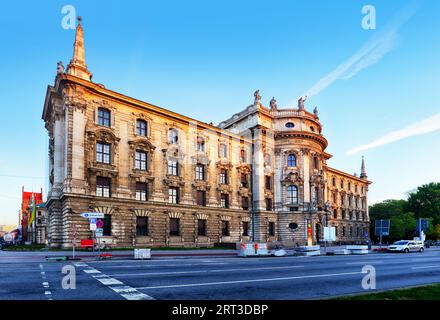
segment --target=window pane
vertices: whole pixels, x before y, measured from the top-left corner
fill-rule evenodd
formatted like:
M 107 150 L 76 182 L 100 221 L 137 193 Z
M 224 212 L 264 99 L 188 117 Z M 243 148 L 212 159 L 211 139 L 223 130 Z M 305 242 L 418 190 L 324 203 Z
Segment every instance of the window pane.
M 103 235 L 106 236 L 111 236 L 111 215 L 107 214 L 104 215 L 104 220 Z
M 202 219 L 198 220 L 198 236 L 206 236 L 206 220 L 200 220 Z
M 170 218 L 170 235 L 173 236 L 177 236 L 179 235 L 179 231 L 180 219 L 176 218 Z
M 136 127 L 136 134 L 142 136 L 147 136 L 147 122 L 143 120 L 137 120 Z
M 136 217 L 136 235 L 139 236 L 147 236 L 148 234 L 148 217 Z
M 222 221 L 222 236 L 229 236 L 229 221 Z

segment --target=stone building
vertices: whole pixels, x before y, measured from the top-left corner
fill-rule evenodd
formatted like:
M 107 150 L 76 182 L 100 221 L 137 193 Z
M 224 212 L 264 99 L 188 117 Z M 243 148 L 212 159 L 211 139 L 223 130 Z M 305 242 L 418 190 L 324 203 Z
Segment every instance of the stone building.
M 277 109 L 275 98 L 271 100 L 270 108 L 263 107 L 258 90 L 253 104 L 217 126 L 201 122 L 159 107 L 110 90 L 103 85 L 92 82 L 92 75 L 86 66 L 82 25 L 78 22 L 73 57 L 66 69 L 59 63 L 54 85 L 48 86 L 42 117 L 49 135 L 49 189 L 46 205 L 48 212 L 48 241 L 53 246 L 70 247 L 75 228 L 79 239 L 89 238 L 91 234 L 88 223 L 79 213 L 93 211 L 104 213 L 103 241 L 114 246 L 211 246 L 217 243 L 231 243 L 245 241 L 263 241 L 292 240 L 300 244 L 321 242 L 324 224 L 338 226 L 338 240 L 345 242 L 363 241 L 369 222 L 367 204 L 368 181 L 363 164 L 361 177 L 347 174 L 327 166 L 327 161 L 332 156 L 325 152 L 327 141 L 322 134 L 317 111 L 311 113 L 305 110 L 304 99 L 299 99 L 298 108 Z

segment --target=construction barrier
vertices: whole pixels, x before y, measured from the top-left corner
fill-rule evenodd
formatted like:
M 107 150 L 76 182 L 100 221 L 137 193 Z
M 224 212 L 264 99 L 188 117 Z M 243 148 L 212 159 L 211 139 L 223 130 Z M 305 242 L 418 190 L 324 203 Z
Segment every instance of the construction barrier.
M 303 246 L 295 248 L 296 254 L 296 255 L 305 256 L 316 256 L 321 254 L 319 245 L 314 245 L 316 246 Z
M 134 259 L 151 259 L 151 249 L 134 249 Z
M 239 256 L 241 257 L 262 256 L 269 256 L 268 244 L 266 243 L 243 243 L 240 245 L 240 249 Z
M 356 255 L 363 254 L 367 254 L 369 253 L 367 245 L 348 245 L 347 247 L 346 245 L 346 250 L 349 250 L 351 254 L 358 254 Z

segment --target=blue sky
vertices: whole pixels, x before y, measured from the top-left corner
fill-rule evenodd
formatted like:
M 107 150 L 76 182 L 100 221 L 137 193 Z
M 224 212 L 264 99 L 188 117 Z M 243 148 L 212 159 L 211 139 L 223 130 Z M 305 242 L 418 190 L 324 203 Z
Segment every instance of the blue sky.
M 379 54 L 373 50 L 365 58 L 376 60 L 346 80 L 342 76 L 305 102 L 310 110 L 317 104 L 329 146 L 327 151 L 334 155 L 328 164 L 350 173 L 359 172 L 361 155 L 365 155 L 369 178 L 374 181 L 370 191 L 370 202 L 404 197 L 405 193 L 424 183 L 440 180 L 439 159 L 440 132 L 434 119 L 420 126 L 432 125 L 430 132 L 414 135 L 422 131 L 418 122 L 439 114 L 440 100 L 440 45 L 437 37 L 440 32 L 440 0 L 416 0 L 409 18 L 397 25 L 394 18 L 410 1 L 393 0 L 369 1 L 318 0 L 298 1 L 205 1 L 51 1 L 37 2 L 26 1 L 3 3 L 0 33 L 2 44 L 0 55 L 2 75 L 0 82 L 1 111 L 0 142 L 0 223 L 17 223 L 21 186 L 30 191 L 46 187 L 47 161 L 47 135 L 41 116 L 47 84 L 53 84 L 57 61 L 62 60 L 66 66 L 71 57 L 75 31 L 61 28 L 62 10 L 63 5 L 73 5 L 83 18 L 87 65 L 94 75 L 93 80 L 111 89 L 204 121 L 218 123 L 252 103 L 254 90 L 260 89 L 263 103 L 268 104 L 272 96 L 276 97 L 279 107 L 289 106 L 318 82 L 336 70 L 372 41 L 395 27 L 390 48 Z M 368 4 L 375 5 L 377 16 L 377 30 L 363 30 L 361 8 Z M 353 153 L 347 153 L 397 131 L 393 136 L 411 136 L 387 144 Z M 415 128 L 402 131 L 406 127 L 415 124 Z

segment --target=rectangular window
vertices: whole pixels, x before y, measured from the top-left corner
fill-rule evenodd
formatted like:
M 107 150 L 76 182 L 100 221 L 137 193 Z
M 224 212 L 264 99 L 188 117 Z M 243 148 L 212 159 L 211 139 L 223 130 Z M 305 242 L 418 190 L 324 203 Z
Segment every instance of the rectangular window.
M 273 222 L 269 222 L 268 226 L 269 236 L 275 236 L 275 223 Z
M 245 236 L 249 236 L 249 222 L 247 221 L 243 221 L 242 224 L 243 230 L 243 234 L 241 235 Z
M 97 177 L 96 180 L 96 195 L 100 197 L 110 197 L 111 195 L 111 179 L 109 178 L 101 177 Z
M 104 217 L 103 236 L 111 236 L 112 223 L 111 219 L 111 215 L 107 214 L 105 214 Z
M 346 234 L 346 228 L 344 225 L 342 228 L 342 236 L 345 236 Z
M 110 144 L 103 143 L 99 142 L 97 142 L 96 147 L 96 162 L 108 164 L 110 164 L 111 160 L 110 155 Z
M 221 144 L 219 148 L 219 153 L 220 157 L 225 158 L 227 157 L 227 146 L 225 144 Z
M 246 161 L 247 163 L 246 151 L 243 149 L 241 149 L 240 152 L 240 158 L 241 162 L 245 163 Z
M 207 222 L 208 221 L 199 219 L 198 222 L 198 236 L 206 236 L 207 234 L 207 227 L 206 229 Z
M 270 176 L 265 176 L 265 188 L 268 190 L 272 190 L 272 177 Z
M 349 229 L 349 235 L 350 237 L 353 236 L 353 229 L 351 226 Z
M 204 165 L 196 165 L 196 180 L 205 180 L 205 169 Z
M 242 209 L 245 210 L 249 210 L 249 198 L 247 197 L 242 197 Z
M 223 168 L 220 172 L 220 184 L 228 184 L 228 177 L 227 170 L 223 170 Z
M 175 160 L 169 160 L 168 163 L 168 174 L 171 175 L 178 176 L 178 162 Z
M 206 206 L 206 191 L 198 190 L 197 191 L 197 205 L 202 206 Z
M 110 127 L 110 111 L 106 110 L 106 109 L 101 108 L 99 109 L 98 110 L 98 125 L 104 126 L 106 127 Z
M 205 142 L 203 138 L 199 137 L 197 139 L 197 151 L 202 152 L 206 151 L 205 150 Z
M 229 221 L 223 221 L 221 222 L 222 224 L 222 236 L 228 236 L 230 235 L 229 228 Z
M 179 189 L 175 187 L 170 187 L 169 190 L 169 203 L 178 204 L 179 202 Z
M 179 236 L 180 234 L 180 219 L 178 218 L 170 218 L 170 236 Z
M 143 151 L 137 150 L 135 153 L 135 169 L 142 170 L 146 171 L 148 167 L 147 166 L 147 153 Z
M 225 208 L 229 208 L 229 195 L 227 194 L 221 194 L 221 207 Z
M 248 186 L 248 176 L 245 174 L 241 174 L 241 187 L 243 188 L 247 188 Z
M 136 182 L 136 200 L 145 201 L 149 200 L 148 199 L 148 183 Z
M 136 217 L 136 235 L 139 236 L 148 236 L 148 217 Z
M 272 199 L 271 198 L 267 198 L 265 199 L 266 205 L 266 211 L 272 211 L 273 209 L 272 203 Z

